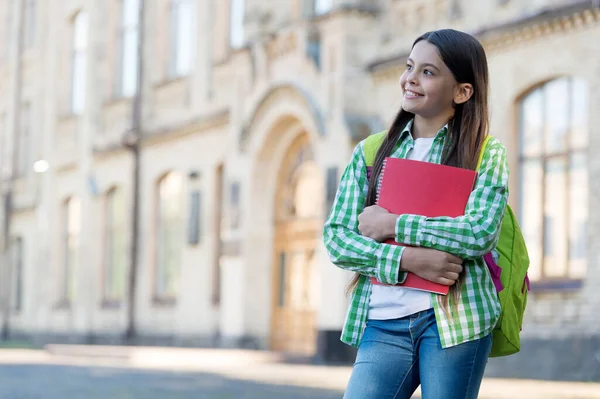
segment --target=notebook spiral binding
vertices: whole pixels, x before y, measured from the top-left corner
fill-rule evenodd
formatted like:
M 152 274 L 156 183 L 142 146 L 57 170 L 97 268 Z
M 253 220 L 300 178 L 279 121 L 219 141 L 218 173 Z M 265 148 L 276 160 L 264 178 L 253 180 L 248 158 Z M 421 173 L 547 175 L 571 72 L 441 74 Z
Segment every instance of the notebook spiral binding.
M 387 162 L 387 158 L 385 158 L 382 164 L 382 168 L 377 180 L 376 199 L 375 203 L 378 204 L 380 195 L 381 185 L 386 167 Z

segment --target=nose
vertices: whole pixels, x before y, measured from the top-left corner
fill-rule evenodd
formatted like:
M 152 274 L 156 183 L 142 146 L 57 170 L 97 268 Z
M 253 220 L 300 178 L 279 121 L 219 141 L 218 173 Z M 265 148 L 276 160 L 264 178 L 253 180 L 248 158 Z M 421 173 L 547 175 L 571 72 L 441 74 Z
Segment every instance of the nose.
M 412 71 L 407 71 L 406 82 L 412 85 L 418 85 L 417 76 L 414 69 L 410 70 Z

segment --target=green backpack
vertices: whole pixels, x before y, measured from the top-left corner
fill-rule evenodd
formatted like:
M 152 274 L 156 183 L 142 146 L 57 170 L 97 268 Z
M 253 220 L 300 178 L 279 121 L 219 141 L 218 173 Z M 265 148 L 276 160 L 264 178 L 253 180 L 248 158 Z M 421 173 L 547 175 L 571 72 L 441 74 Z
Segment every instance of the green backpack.
M 520 334 L 529 288 L 529 282 L 527 271 L 530 263 L 526 246 L 516 218 L 508 204 L 502 222 L 499 240 L 496 249 L 499 256 L 497 264 L 490 253 L 484 256 L 487 265 L 495 285 L 501 305 L 501 315 L 492 333 L 493 342 L 490 357 L 504 356 L 516 353 L 520 350 Z M 368 174 L 372 168 L 377 152 L 387 133 L 386 131 L 369 136 L 365 141 L 363 148 Z M 483 144 L 476 169 L 479 170 L 488 141 L 492 136 L 487 136 Z

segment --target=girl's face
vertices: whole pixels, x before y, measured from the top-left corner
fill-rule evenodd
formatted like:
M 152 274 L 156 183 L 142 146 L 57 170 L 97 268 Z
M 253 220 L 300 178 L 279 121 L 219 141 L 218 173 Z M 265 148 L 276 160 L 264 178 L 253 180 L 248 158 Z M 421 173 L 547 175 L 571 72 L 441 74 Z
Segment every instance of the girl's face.
M 460 104 L 459 86 L 450 69 L 446 66 L 440 57 L 437 48 L 425 40 L 421 40 L 413 48 L 408 59 L 406 69 L 400 78 L 400 82 L 403 95 L 403 102 L 402 106 L 404 110 L 426 118 L 432 118 L 444 115 L 451 117 L 454 113 L 453 100 Z

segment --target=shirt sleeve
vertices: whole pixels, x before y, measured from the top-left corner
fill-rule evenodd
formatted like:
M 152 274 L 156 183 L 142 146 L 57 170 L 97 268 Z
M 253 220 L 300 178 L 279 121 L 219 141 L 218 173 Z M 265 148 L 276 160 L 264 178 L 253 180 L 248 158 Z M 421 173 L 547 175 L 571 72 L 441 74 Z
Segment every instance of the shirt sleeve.
M 374 277 L 383 284 L 394 284 L 405 281 L 406 272 L 400 270 L 400 262 L 404 247 L 395 245 L 385 244 L 361 235 L 358 229 L 358 216 L 363 210 L 368 188 L 368 182 L 363 150 L 364 140 L 355 147 L 351 160 L 344 172 L 329 216 L 324 226 L 323 237 L 325 246 L 332 262 L 340 268 L 359 273 L 368 277 Z
M 409 245 L 431 248 L 450 253 L 464 259 L 479 257 L 489 252 L 496 246 L 504 213 L 507 205 L 509 172 L 507 163 L 506 150 L 502 144 L 496 139 L 490 139 L 486 147 L 475 188 L 470 195 L 464 216 L 452 218 L 448 217 L 440 217 L 430 218 L 419 215 L 405 214 L 398 217 L 396 224 L 396 241 Z

